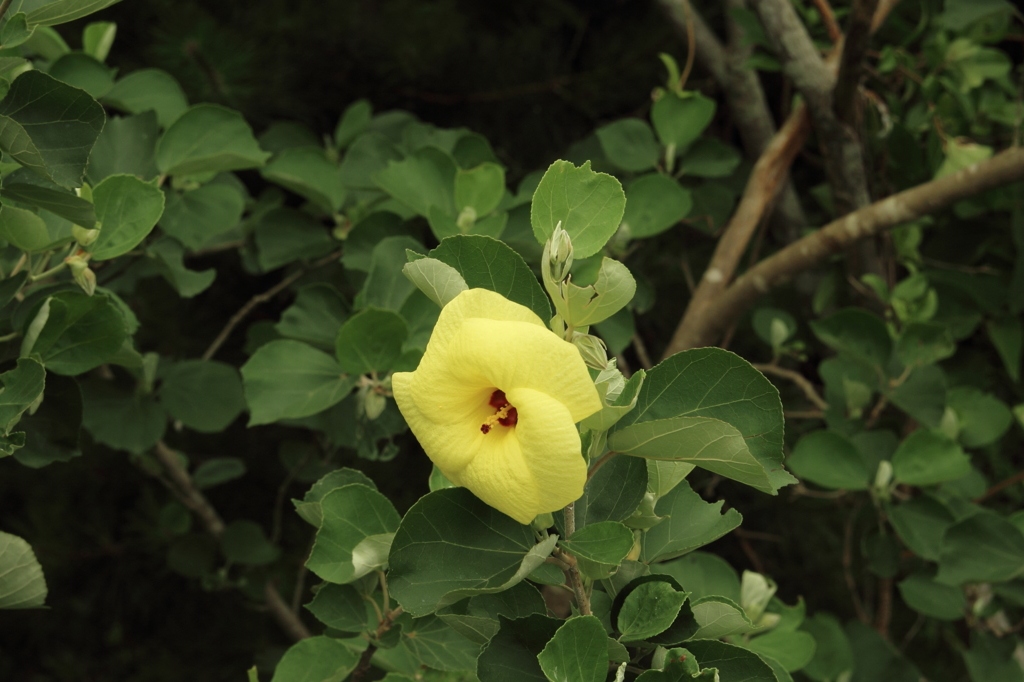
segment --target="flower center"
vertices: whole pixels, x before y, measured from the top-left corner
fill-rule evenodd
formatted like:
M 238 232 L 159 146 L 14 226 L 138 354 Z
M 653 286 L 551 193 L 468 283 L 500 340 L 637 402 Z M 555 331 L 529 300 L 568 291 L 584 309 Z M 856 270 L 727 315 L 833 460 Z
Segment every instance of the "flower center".
M 517 411 L 515 407 L 508 403 L 504 392 L 500 390 L 495 390 L 487 403 L 496 410 L 494 414 L 488 417 L 480 427 L 481 432 L 485 434 L 489 433 L 496 424 L 507 427 L 516 426 L 518 419 Z

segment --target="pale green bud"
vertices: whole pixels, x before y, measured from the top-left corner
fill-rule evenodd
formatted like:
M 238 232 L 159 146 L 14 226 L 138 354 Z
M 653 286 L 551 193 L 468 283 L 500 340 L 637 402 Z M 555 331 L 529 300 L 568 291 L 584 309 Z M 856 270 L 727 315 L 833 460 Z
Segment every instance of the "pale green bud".
M 604 371 L 608 365 L 607 347 L 600 338 L 591 335 L 575 332 L 573 336 L 572 342 L 578 349 L 587 366 Z
M 532 529 L 539 531 L 543 531 L 554 526 L 554 520 L 553 515 L 549 512 L 543 513 L 534 518 L 531 524 Z
M 467 233 L 474 225 L 477 218 L 477 211 L 471 206 L 466 206 L 462 210 L 457 218 L 456 223 L 459 229 L 463 233 Z
M 79 245 L 83 247 L 87 247 L 94 243 L 99 236 L 100 230 L 98 229 L 88 229 L 73 223 L 72 230 L 72 234 Z
M 561 223 L 559 222 L 550 239 L 551 247 L 548 254 L 553 279 L 557 282 L 565 280 L 568 276 L 573 263 L 573 248 L 570 237 L 567 232 L 560 227 Z
M 386 407 L 387 399 L 384 395 L 370 388 L 366 393 L 364 399 L 364 409 L 367 419 L 372 421 L 379 417 Z
M 758 573 L 750 571 L 744 571 L 741 583 L 741 605 L 749 619 L 756 624 L 759 620 L 777 589 L 775 582 Z
M 70 270 L 75 281 L 87 295 L 92 296 L 95 292 L 97 283 L 95 273 L 88 266 L 88 262 L 78 255 L 69 257 L 65 260 Z

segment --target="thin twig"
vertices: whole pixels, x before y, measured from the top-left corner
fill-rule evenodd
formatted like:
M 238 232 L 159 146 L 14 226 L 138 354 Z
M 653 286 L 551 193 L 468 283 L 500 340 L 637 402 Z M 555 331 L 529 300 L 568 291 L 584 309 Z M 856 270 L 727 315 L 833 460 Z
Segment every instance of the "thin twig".
M 371 660 L 378 647 L 371 641 L 362 653 L 356 667 L 351 674 L 350 678 L 351 682 L 361 682 L 371 666 Z M 403 612 L 403 608 L 399 606 L 392 611 L 389 611 L 379 623 L 378 627 L 374 635 L 374 639 L 378 641 L 390 628 L 394 623 L 395 619 Z
M 211 359 L 233 330 L 255 307 L 269 300 L 311 271 L 329 264 L 340 258 L 343 252 L 338 251 L 309 265 L 300 268 L 280 281 L 277 285 L 260 294 L 254 296 L 234 314 L 202 356 L 202 359 L 207 360 Z
M 291 603 L 291 610 L 294 614 L 298 615 L 301 605 L 302 597 L 305 591 L 305 581 L 308 574 L 308 568 L 306 564 L 314 546 L 316 539 L 314 534 L 311 539 L 306 553 L 304 558 L 300 565 L 296 575 L 295 583 Z
M 893 582 L 892 578 L 882 578 L 879 585 L 878 606 L 874 626 L 876 631 L 887 641 L 890 639 L 889 628 L 892 612 Z
M 186 257 L 200 257 L 238 248 L 245 246 L 246 239 L 238 239 L 214 245 L 185 253 Z
M 828 32 L 830 39 L 834 44 L 840 42 L 843 38 L 843 34 L 836 20 L 832 9 L 826 0 L 814 0 L 814 3 Z
M 979 503 L 993 496 L 1006 488 L 1024 480 L 1024 471 L 1022 471 L 992 486 L 981 495 L 973 500 L 975 503 Z
M 824 412 L 817 410 L 795 410 L 793 411 L 784 411 L 784 419 L 824 419 Z
M 265 584 L 265 600 L 270 612 L 289 636 L 296 641 L 312 637 L 311 633 L 297 616 L 284 601 L 276 587 L 270 579 Z
M 603 465 L 613 457 L 619 454 L 617 451 L 611 450 L 598 458 L 588 470 L 587 479 L 589 481 Z
M 679 85 L 680 89 L 684 88 L 692 69 L 694 63 L 696 50 L 696 45 L 693 10 L 690 4 L 689 0 L 682 0 L 685 13 L 685 21 L 687 37 L 687 60 L 680 78 Z
M 634 334 L 632 338 L 632 342 L 640 363 L 644 370 L 651 370 L 652 366 L 653 366 L 645 345 L 639 334 Z
M 787 379 L 797 385 L 803 392 L 810 402 L 823 411 L 827 410 L 829 407 L 828 403 L 818 394 L 813 385 L 806 377 L 795 371 L 783 368 L 775 364 L 752 364 L 754 368 L 766 374 L 772 374 L 779 377 Z
M 857 503 L 850 512 L 844 525 L 844 533 L 842 563 L 843 573 L 857 617 L 865 624 L 870 624 L 870 620 L 864 610 L 853 573 L 852 566 L 853 542 L 853 529 L 856 516 L 860 508 L 860 503 Z
M 566 571 L 577 602 L 577 607 L 582 615 L 592 615 L 590 601 L 583 584 L 581 575 L 574 561 Z M 570 538 L 575 531 L 575 526 L 574 503 L 571 503 L 564 508 L 564 522 L 566 538 Z

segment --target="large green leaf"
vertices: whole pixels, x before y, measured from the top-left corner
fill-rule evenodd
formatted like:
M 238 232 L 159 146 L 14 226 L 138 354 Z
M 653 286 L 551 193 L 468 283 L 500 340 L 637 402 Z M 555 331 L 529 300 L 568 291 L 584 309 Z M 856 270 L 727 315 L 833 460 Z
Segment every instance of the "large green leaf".
M 109 381 L 94 380 L 82 383 L 83 412 L 82 417 L 83 425 L 96 441 L 117 449 L 139 454 L 153 447 L 163 435 L 167 425 L 167 416 L 162 406 L 150 396 L 144 396 L 115 386 Z
M 904 602 L 913 609 L 924 615 L 941 620 L 954 621 L 964 617 L 966 606 L 966 600 L 963 590 L 955 587 L 938 583 L 932 577 L 925 573 L 915 573 L 900 581 L 897 586 Z
M 839 433 L 819 429 L 802 436 L 795 446 L 787 462 L 792 471 L 802 478 L 826 488 L 852 490 L 866 490 L 869 486 L 873 472 L 869 471 L 863 459 L 850 441 Z
M 898 447 L 892 458 L 893 473 L 896 481 L 910 485 L 923 486 L 932 485 L 962 478 L 971 472 L 971 460 L 955 442 L 939 432 L 926 429 L 919 429 L 908 436 Z
M 644 421 L 615 431 L 608 440 L 609 448 L 630 455 L 643 457 L 687 462 L 769 493 L 775 492 L 764 467 L 751 453 L 742 434 L 728 423 L 713 418 L 684 416 L 658 420 Z
M 640 172 L 652 168 L 658 161 L 661 150 L 650 126 L 645 121 L 635 118 L 624 118 L 600 127 L 595 132 L 604 153 L 608 160 L 620 169 L 630 172 Z
M 451 266 L 435 258 L 422 257 L 403 265 L 402 273 L 429 298 L 442 307 L 461 292 L 467 290 L 468 286 L 460 273 Z
M 326 636 L 317 636 L 304 639 L 290 647 L 278 663 L 270 682 L 343 682 L 359 663 L 359 655 L 339 640 Z
M 626 556 L 633 547 L 634 540 L 632 531 L 621 523 L 614 521 L 601 521 L 581 527 L 569 538 L 559 543 L 566 549 L 578 557 L 597 563 L 617 566 Z
M 97 100 L 104 95 L 113 87 L 116 70 L 109 68 L 91 56 L 78 52 L 73 52 L 61 56 L 52 64 L 48 70 L 49 75 L 69 85 L 83 90 Z
M 194 175 L 222 171 L 261 167 L 270 155 L 259 147 L 250 127 L 241 114 L 236 111 L 215 104 L 198 104 L 190 108 L 173 122 L 158 142 L 156 150 L 156 163 L 161 172 L 168 175 Z
M 425 217 L 429 215 L 431 206 L 435 206 L 449 216 L 455 214 L 454 194 L 456 174 L 458 170 L 454 161 L 447 153 L 433 146 L 426 146 L 400 161 L 390 161 L 387 166 L 374 174 L 373 179 L 381 189 L 418 214 Z
M 154 111 L 160 127 L 166 129 L 182 115 L 189 106 L 183 90 L 176 80 L 167 72 L 157 69 L 143 69 L 132 73 L 120 79 L 104 97 L 104 101 L 117 108 L 132 114 L 139 114 L 149 111 Z
M 316 481 L 306 493 L 301 501 L 293 499 L 293 503 L 299 516 L 315 527 L 319 529 L 323 518 L 321 502 L 326 494 L 338 488 L 357 483 L 376 490 L 374 482 L 360 471 L 344 467 L 329 472 Z
M 650 173 L 635 180 L 626 187 L 627 201 L 622 221 L 630 236 L 634 238 L 652 237 L 670 228 L 688 215 L 692 209 L 693 201 L 690 191 L 671 178 L 659 173 Z
M 755 627 L 739 604 L 728 598 L 720 595 L 710 595 L 694 601 L 690 606 L 699 628 L 693 636 L 697 638 L 718 639 L 729 635 L 746 633 L 752 631 Z
M 643 499 L 648 481 L 647 468 L 643 459 L 630 457 L 614 457 L 598 469 L 586 485 L 583 496 L 574 503 L 575 517 L 577 528 L 605 521 L 623 521 L 635 511 Z M 561 514 L 557 513 L 555 520 L 561 522 Z
M 551 315 L 548 299 L 535 276 L 523 258 L 502 242 L 490 237 L 475 235 L 459 235 L 446 238 L 427 255 L 454 268 L 462 277 L 469 288 L 483 288 L 495 291 L 512 301 L 527 306 L 543 320 L 547 321 Z
M 945 411 L 947 393 L 945 375 L 942 369 L 936 365 L 926 365 L 915 368 L 907 379 L 890 393 L 892 403 L 920 422 L 932 428 L 939 428 Z
M 283 150 L 260 171 L 263 177 L 284 187 L 311 201 L 324 211 L 330 213 L 338 211 L 345 199 L 346 192 L 341 180 L 340 170 L 338 164 L 329 160 L 322 149 L 310 147 L 301 147 Z
M 65 187 L 80 187 L 91 150 L 104 125 L 105 115 L 101 106 L 85 92 L 61 82 L 37 70 L 30 70 L 20 75 L 11 85 L 10 90 L 0 103 L 0 148 L 19 163 L 58 185 Z
M 801 625 L 801 630 L 808 632 L 814 637 L 816 644 L 815 652 L 810 662 L 804 668 L 802 672 L 815 681 L 834 680 L 855 667 L 854 659 L 850 641 L 837 618 L 830 613 L 822 611 L 805 620 Z
M 133 174 L 148 182 L 159 175 L 154 159 L 155 147 L 160 132 L 155 112 L 148 111 L 136 115 L 124 117 L 113 116 L 108 119 L 91 152 L 87 169 L 87 180 L 94 186 L 110 175 L 121 174 Z
M 365 597 L 351 585 L 346 584 L 324 583 L 318 589 L 312 601 L 304 606 L 319 620 L 333 629 L 348 632 L 360 632 L 364 630 L 372 618 L 375 629 L 377 620 L 372 610 L 370 599 Z
M 747 643 L 745 647 L 759 654 L 778 661 L 787 672 L 794 672 L 804 667 L 813 657 L 816 647 L 816 641 L 809 633 L 801 631 L 793 631 L 776 629 L 754 638 Z
M 177 291 L 179 295 L 185 298 L 194 297 L 208 288 L 216 278 L 217 273 L 214 268 L 198 271 L 189 270 L 184 264 L 185 249 L 182 244 L 172 237 L 163 237 L 148 245 L 146 249 L 147 255 L 155 260 L 157 270 Z
M 847 308 L 834 313 L 826 318 L 810 322 L 810 326 L 815 335 L 824 343 L 835 350 L 847 353 L 863 362 L 876 367 L 886 367 L 892 351 L 892 339 L 883 321 L 877 316 L 865 310 L 857 308 Z
M 938 582 L 949 585 L 958 585 L 969 582 L 998 582 L 1010 580 L 1024 575 L 1024 533 L 1012 523 L 994 512 L 982 511 L 959 521 L 945 531 L 939 565 Z
M 403 623 L 401 632 L 403 644 L 421 665 L 438 670 L 453 671 L 465 671 L 474 669 L 476 660 L 480 652 L 480 645 L 470 640 L 437 616 L 432 615 L 422 618 L 414 619 L 407 623 Z
M 403 318 L 393 311 L 369 308 L 354 315 L 340 327 L 336 340 L 336 356 L 343 371 L 354 376 L 373 373 L 384 373 L 392 368 L 401 355 L 403 344 L 408 336 L 408 328 Z
M 532 614 L 523 618 L 515 619 L 499 616 L 499 629 L 482 651 L 477 660 L 476 674 L 480 682 L 550 682 L 542 669 L 538 656 L 565 621 L 539 614 Z
M 567 621 L 558 630 L 538 656 L 539 664 L 550 682 L 604 682 L 608 673 L 608 648 L 607 637 L 600 620 L 594 616 L 580 616 Z
M 71 223 L 62 219 L 47 221 L 37 213 L 10 205 L 0 205 L 0 237 L 17 248 L 30 253 L 52 250 L 68 244 L 73 238 L 71 231 Z
M 664 632 L 674 623 L 689 594 L 678 590 L 669 582 L 661 580 L 650 580 L 631 589 L 624 599 L 616 617 L 615 627 L 621 633 L 620 640 L 626 642 L 636 642 L 651 638 Z
M 244 210 L 245 200 L 237 190 L 226 184 L 210 183 L 198 188 L 180 193 L 173 190 L 166 190 L 166 206 L 160 220 L 160 225 L 163 231 L 177 239 L 190 249 L 199 249 L 216 236 L 225 232 L 239 224 Z
M 91 297 L 81 292 L 73 291 L 62 291 L 49 298 L 40 309 L 34 321 L 38 323 L 45 315 L 45 321 L 34 343 L 28 348 L 23 347 L 23 355 L 30 353 L 39 355 L 48 370 L 65 375 L 78 375 L 109 361 L 121 348 L 127 336 L 124 317 L 107 296 L 97 294 Z
M 666 92 L 652 105 L 651 118 L 659 139 L 664 146 L 673 145 L 677 151 L 683 150 L 699 137 L 714 117 L 716 106 L 715 101 L 697 93 L 685 93 L 681 95 L 671 92 Z
M 307 567 L 323 579 L 333 583 L 349 583 L 386 564 L 391 538 L 399 526 L 400 518 L 390 501 L 377 491 L 357 483 L 333 489 L 320 500 L 322 518 L 314 546 L 306 563 Z
M 32 3 L 36 7 L 27 12 L 27 20 L 30 25 L 53 26 L 82 18 L 116 3 L 121 0 L 57 0 L 52 2 Z
M 324 283 L 307 285 L 300 289 L 293 304 L 282 313 L 281 319 L 275 326 L 276 331 L 282 336 L 306 342 L 323 349 L 334 349 L 339 329 L 348 317 L 348 305 L 334 286 Z
M 731 680 L 747 682 L 776 682 L 776 677 L 769 665 L 760 659 L 757 654 L 742 647 L 711 639 L 686 641 L 686 647 L 694 656 L 700 664 L 702 669 L 716 668 L 721 681 Z
M 644 533 L 641 559 L 648 563 L 680 556 L 711 542 L 739 526 L 742 520 L 740 513 L 734 509 L 730 509 L 724 514 L 720 513 L 724 502 L 706 503 L 684 480 L 659 500 L 655 508 L 657 514 L 668 518 Z
M 773 490 L 796 481 L 782 466 L 782 442 L 784 426 L 781 403 L 777 389 L 759 372 L 738 356 L 722 349 L 705 348 L 685 351 L 668 358 L 648 372 L 638 397 L 636 408 L 615 425 L 613 434 L 635 423 L 679 417 L 705 417 L 723 421 L 735 428 L 743 437 L 750 452 L 767 472 Z
M 28 543 L 20 537 L 0 531 L 0 609 L 34 608 L 43 606 L 47 595 L 47 589 L 41 567 Z
M 69 191 L 59 190 L 33 184 L 15 182 L 9 175 L 0 194 L 3 198 L 12 200 L 51 212 L 83 227 L 92 228 L 97 220 L 93 204 Z
M 569 162 L 560 160 L 551 165 L 543 177 L 534 194 L 531 212 L 531 222 L 536 239 L 542 244 L 550 237 L 558 223 L 571 237 L 575 258 L 585 258 L 598 253 L 619 227 L 626 203 L 625 195 L 619 182 L 612 176 L 592 171 L 589 160 L 578 168 Z
M 255 227 L 255 240 L 258 251 L 258 261 L 261 269 L 268 272 L 298 260 L 323 256 L 335 248 L 335 242 L 321 223 L 308 214 L 294 209 L 282 207 L 273 209 L 261 216 Z
M 947 394 L 947 404 L 956 413 L 959 424 L 957 439 L 966 447 L 981 447 L 997 442 L 1010 427 L 1012 420 L 1012 415 L 1006 404 L 991 394 L 970 386 L 962 386 L 951 389 Z
M 246 408 L 242 385 L 237 369 L 228 364 L 210 360 L 195 359 L 175 363 L 166 371 L 162 373 L 162 381 L 159 391 L 160 401 L 172 416 L 190 428 L 206 433 L 215 433 L 223 430 Z
M 557 536 L 550 536 L 548 541 L 537 545 L 532 530 L 488 506 L 464 488 L 450 488 L 433 492 L 420 499 L 404 517 L 391 546 L 389 582 L 392 596 L 413 616 L 423 616 L 468 596 L 505 590 L 521 581 L 550 554 Z
M 373 248 L 370 260 L 369 272 L 361 290 L 354 301 L 356 307 L 372 306 L 388 310 L 399 311 L 415 290 L 415 285 L 402 274 L 402 267 L 407 261 L 407 251 L 423 252 L 424 248 L 420 243 L 411 237 L 399 235 L 382 238 Z
M 83 410 L 82 395 L 78 383 L 74 378 L 52 374 L 46 378 L 45 391 L 41 405 L 30 415 L 23 415 L 18 424 L 18 429 L 25 432 L 26 438 L 25 446 L 17 450 L 14 456 L 21 464 L 34 468 L 40 468 L 57 461 L 66 462 L 80 455 L 79 444 Z
M 18 422 L 23 414 L 43 393 L 45 381 L 45 371 L 42 365 L 33 359 L 22 358 L 17 361 L 17 366 L 0 375 L 0 383 L 4 386 L 0 390 L 0 436 L 7 436 Z
M 929 494 L 925 493 L 887 509 L 887 516 L 903 542 L 914 552 L 926 560 L 937 561 L 941 555 L 943 537 L 946 530 L 956 519 L 952 512 L 937 498 Z
M 305 417 L 322 411 L 342 400 L 356 384 L 355 378 L 345 375 L 335 359 L 305 343 L 292 340 L 275 340 L 260 347 L 241 369 L 246 400 L 251 412 L 249 426 L 273 422 L 279 419 Z
M 98 238 L 88 247 L 95 261 L 106 260 L 126 253 L 137 246 L 152 231 L 164 210 L 164 194 L 155 185 L 143 181 L 133 175 L 112 175 L 103 180 L 93 189 L 93 200 L 100 230 Z

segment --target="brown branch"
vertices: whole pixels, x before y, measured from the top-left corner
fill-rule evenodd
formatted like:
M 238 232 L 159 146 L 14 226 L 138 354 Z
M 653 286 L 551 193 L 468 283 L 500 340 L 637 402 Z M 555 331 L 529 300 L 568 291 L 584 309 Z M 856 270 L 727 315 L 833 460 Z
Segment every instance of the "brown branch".
M 1011 486 L 1024 480 L 1024 471 L 1022 471 L 992 486 L 988 489 L 980 496 L 974 499 L 972 502 L 979 503 L 993 496 L 1006 488 Z
M 360 682 L 365 676 L 371 666 L 372 657 L 378 647 L 371 641 L 362 653 L 356 667 L 351 674 L 350 678 L 351 682 Z M 381 620 L 375 633 L 375 639 L 379 641 L 382 636 L 388 631 L 393 624 L 395 619 L 403 612 L 403 608 L 399 606 L 393 610 L 388 612 L 385 617 Z
M 187 470 L 182 466 L 177 454 L 162 441 L 158 441 L 154 449 L 154 454 L 170 481 L 171 490 L 179 500 L 195 513 L 211 536 L 219 540 L 225 529 L 225 525 L 220 515 L 195 485 Z M 270 612 L 285 632 L 297 640 L 306 638 L 312 635 L 294 612 L 290 610 L 272 582 L 268 581 L 265 586 L 266 603 Z
M 1014 148 L 949 175 L 901 192 L 833 221 L 819 230 L 782 249 L 759 263 L 741 276 L 708 308 L 698 317 L 694 316 L 689 327 L 681 333 L 678 329 L 665 356 L 688 349 L 712 344 L 729 325 L 738 318 L 763 294 L 799 273 L 832 256 L 842 252 L 857 241 L 908 222 L 990 189 L 1024 179 L 1024 148 Z
M 262 293 L 255 295 L 233 315 L 225 326 L 204 353 L 201 359 L 210 360 L 238 324 L 257 306 L 270 300 L 309 272 L 334 262 L 341 257 L 343 251 L 337 251 L 307 266 L 301 267 L 283 279 L 273 287 Z
M 882 578 L 879 582 L 878 608 L 877 609 L 874 626 L 877 632 L 886 640 L 890 640 L 889 630 L 892 613 L 893 581 L 892 578 Z
M 858 125 L 859 117 L 856 98 L 860 85 L 863 58 L 867 49 L 871 32 L 871 24 L 877 8 L 878 0 L 855 0 L 848 20 L 846 33 L 833 95 L 833 109 L 838 120 L 845 125 Z
M 839 43 L 843 38 L 843 34 L 837 22 L 833 11 L 827 0 L 814 0 L 814 3 L 819 12 L 828 32 L 830 40 L 834 43 Z
M 667 357 L 681 349 L 694 347 L 691 340 L 694 331 L 700 329 L 696 322 L 705 317 L 729 284 L 741 257 L 767 208 L 773 199 L 793 159 L 803 144 L 808 130 L 806 108 L 801 104 L 790 116 L 783 128 L 755 165 L 737 210 L 724 230 L 709 264 L 663 357 Z
M 829 404 L 818 394 L 813 385 L 809 380 L 798 372 L 780 367 L 774 364 L 753 364 L 752 366 L 759 371 L 766 374 L 772 374 L 776 376 L 790 380 L 800 388 L 808 399 L 811 402 L 822 411 L 828 410 Z
M 882 25 L 889 14 L 899 1 L 900 0 L 879 0 L 877 9 L 872 20 L 871 31 L 873 34 Z

